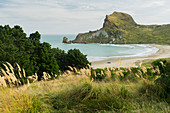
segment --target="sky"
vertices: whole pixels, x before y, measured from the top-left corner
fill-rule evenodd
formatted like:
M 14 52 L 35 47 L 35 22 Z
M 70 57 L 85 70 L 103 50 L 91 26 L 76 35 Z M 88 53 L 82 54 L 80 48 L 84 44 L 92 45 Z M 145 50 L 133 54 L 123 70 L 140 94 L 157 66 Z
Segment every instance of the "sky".
M 74 34 L 86 32 L 94 30 L 99 29 L 103 26 L 104 19 L 106 15 L 112 14 L 114 11 L 123 12 L 130 14 L 138 24 L 170 24 L 170 0 L 0 0 L 0 25 L 9 25 L 12 27 L 15 25 L 20 25 L 24 30 L 28 34 L 38 31 L 42 34 Z

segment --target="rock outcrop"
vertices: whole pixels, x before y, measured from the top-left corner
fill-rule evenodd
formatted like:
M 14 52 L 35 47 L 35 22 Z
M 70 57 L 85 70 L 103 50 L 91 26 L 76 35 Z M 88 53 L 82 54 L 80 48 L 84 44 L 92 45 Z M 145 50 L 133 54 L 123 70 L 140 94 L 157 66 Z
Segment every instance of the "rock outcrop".
M 71 41 L 69 41 L 67 37 L 63 37 L 63 43 L 70 44 L 73 42 Z
M 68 43 L 69 42 L 67 37 L 63 37 L 63 43 Z
M 80 42 L 87 43 L 91 43 L 85 40 L 87 39 L 91 39 L 89 40 L 93 39 L 92 40 L 98 37 L 104 38 L 108 38 L 109 37 L 106 31 L 101 29 L 102 30 L 98 30 L 93 32 L 90 31 L 89 33 L 85 34 L 80 34 L 82 33 L 78 34 L 78 35 L 75 40 L 71 41 L 74 43 L 78 43 Z
M 130 15 L 124 13 L 118 12 L 114 12 L 114 13 L 110 15 L 106 15 L 106 17 L 104 21 L 103 28 L 102 28 L 99 30 L 94 31 L 90 31 L 87 33 L 81 33 L 77 35 L 76 39 L 71 42 L 76 43 L 115 43 L 113 42 L 119 39 L 117 38 L 121 39 L 123 36 L 119 35 L 121 34 L 121 30 L 118 31 L 117 29 L 121 29 L 123 30 L 125 26 L 136 25 L 136 23 Z M 117 35 L 116 37 L 113 35 Z M 112 29 L 112 33 L 111 31 Z

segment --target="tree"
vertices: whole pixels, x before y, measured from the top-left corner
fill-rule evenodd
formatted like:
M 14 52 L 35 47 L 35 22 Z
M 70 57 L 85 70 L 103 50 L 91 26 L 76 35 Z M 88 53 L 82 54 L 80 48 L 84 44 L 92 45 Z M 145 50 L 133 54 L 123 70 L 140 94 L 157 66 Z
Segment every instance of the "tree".
M 57 74 L 59 70 L 58 65 L 54 57 L 54 53 L 52 51 L 50 44 L 46 43 L 40 43 L 40 39 L 41 35 L 36 31 L 35 33 L 30 34 L 30 37 L 26 37 L 26 32 L 25 34 L 21 27 L 17 25 L 12 28 L 11 29 L 9 25 L 1 26 L 0 27 L 0 61 L 3 62 L 9 62 L 12 64 L 16 63 L 16 62 L 22 66 L 26 71 L 27 76 L 32 75 L 35 73 L 38 73 L 41 78 L 42 73 L 45 72 L 52 73 L 50 72 Z
M 69 69 L 68 66 L 74 67 L 78 69 L 80 69 L 88 66 L 86 65 L 89 64 L 90 64 L 86 57 L 86 55 L 84 55 L 77 49 L 73 49 L 69 50 L 66 54 L 65 51 L 61 50 L 58 48 L 57 49 L 53 49 L 53 52 L 55 52 L 55 58 L 57 61 L 61 71 L 65 71 L 65 70 Z
M 79 51 L 81 50 L 76 49 L 72 49 L 68 51 L 67 57 L 68 59 L 67 58 L 68 62 L 68 65 L 74 67 L 76 67 L 78 69 L 85 67 L 87 67 L 87 64 L 89 64 L 89 62 L 86 57 L 86 55 L 84 55 Z
M 61 71 L 63 71 L 67 69 L 68 69 L 68 63 L 67 56 L 65 55 L 67 55 L 64 50 L 62 50 L 58 48 L 54 48 L 52 49 L 54 54 L 54 58 L 55 58 L 58 64 Z

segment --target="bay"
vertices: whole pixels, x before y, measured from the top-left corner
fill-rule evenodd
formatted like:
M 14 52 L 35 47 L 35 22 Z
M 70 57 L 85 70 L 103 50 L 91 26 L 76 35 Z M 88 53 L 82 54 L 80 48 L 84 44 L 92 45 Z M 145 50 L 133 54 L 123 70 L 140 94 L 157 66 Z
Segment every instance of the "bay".
M 148 45 L 140 44 L 63 44 L 62 41 L 64 36 L 65 36 L 71 40 L 75 39 L 76 35 L 65 34 L 63 35 L 42 35 L 41 40 L 41 42 L 47 42 L 51 44 L 52 48 L 57 48 L 57 47 L 61 49 L 66 51 L 66 52 L 70 49 L 75 49 L 75 48 L 80 50 L 83 54 L 87 55 L 88 60 L 91 61 L 99 61 L 108 59 L 113 58 L 133 57 L 140 56 L 148 56 L 148 55 L 156 53 L 158 50 L 159 49 Z

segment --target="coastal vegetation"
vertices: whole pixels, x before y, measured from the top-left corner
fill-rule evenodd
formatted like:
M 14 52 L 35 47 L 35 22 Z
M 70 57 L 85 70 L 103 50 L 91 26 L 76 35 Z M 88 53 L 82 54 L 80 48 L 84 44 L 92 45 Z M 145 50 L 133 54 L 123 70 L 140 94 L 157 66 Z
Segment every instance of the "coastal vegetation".
M 6 26 L 0 26 L 0 65 L 3 66 L 2 64 L 6 62 L 10 62 L 12 65 L 16 63 L 18 63 L 21 67 L 25 69 L 26 76 L 30 76 L 35 74 L 36 72 L 39 78 L 38 79 L 40 80 L 44 72 L 51 74 L 59 74 L 59 70 L 63 71 L 67 69 L 69 65 L 70 66 L 74 66 L 78 69 L 88 66 L 86 65 L 89 64 L 85 54 L 84 56 L 80 51 L 76 49 L 70 50 L 66 53 L 65 51 L 61 50 L 58 48 L 51 48 L 50 44 L 45 42 L 41 43 L 40 41 L 41 35 L 37 31 L 29 36 L 26 35 L 21 27 L 17 25 L 12 28 L 8 25 L 4 25 Z M 14 65 L 15 69 L 16 65 Z
M 15 88 L 4 88 L 1 81 L 1 89 L 0 96 L 4 98 L 0 98 L 0 112 L 130 112 L 141 112 L 168 113 L 170 110 L 169 106 L 170 100 L 170 88 L 170 73 L 170 62 L 164 59 L 159 59 L 154 61 L 147 67 L 143 66 L 140 62 L 138 67 L 116 68 L 117 67 L 98 69 L 92 69 L 89 64 L 88 67 L 79 70 L 70 66 L 68 71 L 66 71 L 55 80 L 51 80 L 49 74 L 45 73 L 42 81 L 37 82 L 35 74 L 33 77 L 28 77 L 25 79 L 33 80 L 33 83 L 27 83 L 21 87 Z M 7 85 L 10 84 L 9 79 L 12 80 L 13 79 L 12 75 L 5 75 L 4 73 L 8 74 L 12 72 L 12 67 L 8 62 L 7 64 L 1 73 L 1 77 L 0 79 L 2 82 L 2 77 L 4 77 Z M 17 76 L 16 72 L 13 76 Z M 17 67 L 21 69 L 22 71 L 21 67 Z
M 106 15 L 103 26 L 101 29 L 94 31 L 90 31 L 87 33 L 81 33 L 77 35 L 76 39 L 71 42 L 75 43 L 106 43 L 125 44 L 165 44 L 170 45 L 170 24 L 162 25 L 141 25 L 136 23 L 130 15 L 125 13 L 119 12 L 114 12 L 114 13 L 110 15 Z

